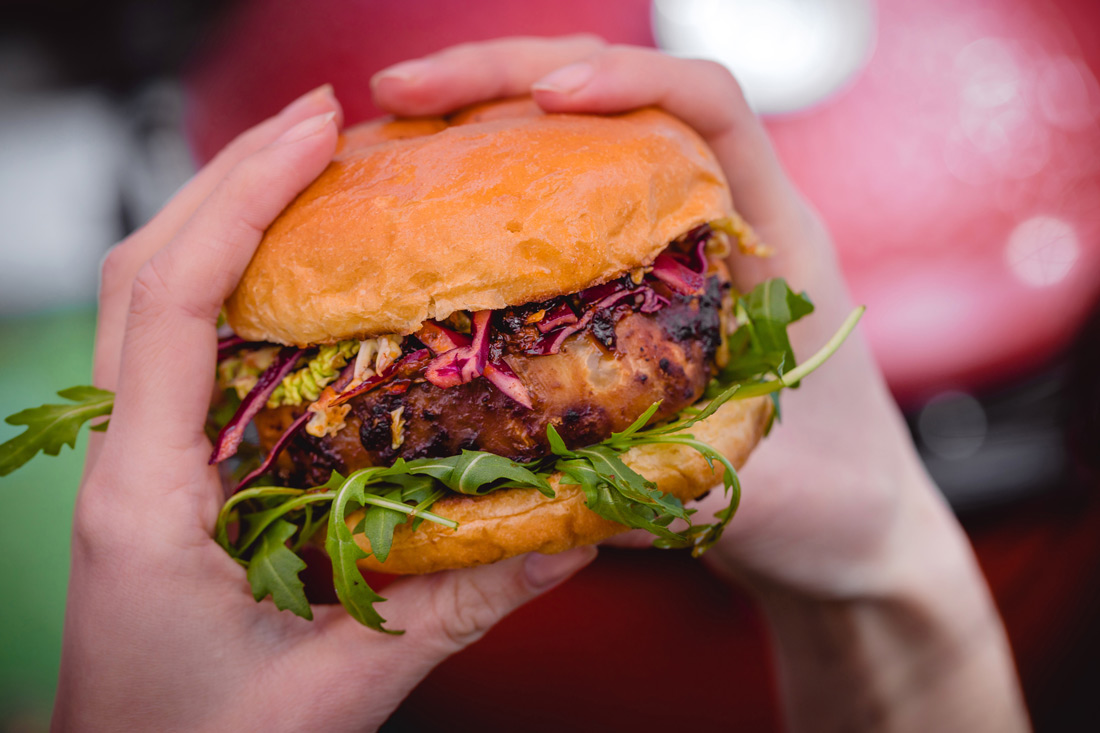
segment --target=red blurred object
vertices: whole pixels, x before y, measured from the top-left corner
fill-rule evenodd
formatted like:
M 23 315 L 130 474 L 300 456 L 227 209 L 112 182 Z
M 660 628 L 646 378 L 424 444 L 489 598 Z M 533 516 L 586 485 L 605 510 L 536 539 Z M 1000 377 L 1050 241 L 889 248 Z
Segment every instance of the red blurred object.
M 827 220 L 856 299 L 868 305 L 864 326 L 896 397 L 910 406 L 946 388 L 984 388 L 1032 370 L 1070 342 L 1100 294 L 1100 63 L 1100 5 L 1088 1 L 994 0 L 901 2 L 879 2 L 879 41 L 871 62 L 853 86 L 833 101 L 800 115 L 769 121 L 768 128 L 794 180 Z
M 1100 6 L 1089 0 L 976 0 L 972 2 L 879 0 L 879 44 L 867 68 L 846 91 L 819 107 L 767 123 L 791 176 L 828 221 L 857 299 L 869 306 L 864 328 L 897 396 L 911 406 L 945 388 L 982 388 L 1034 369 L 1067 344 L 1100 294 Z M 456 730 L 658 729 L 707 722 L 763 731 L 779 727 L 764 634 L 746 599 L 711 580 L 699 565 L 680 555 L 632 555 L 606 550 L 597 563 L 563 587 L 516 613 L 471 649 L 442 665 L 405 701 L 393 728 L 418 730 L 441 721 Z M 375 115 L 366 87 L 372 73 L 392 63 L 460 42 L 514 34 L 554 35 L 587 30 L 621 43 L 652 44 L 646 0 L 529 2 L 433 0 L 413 3 L 249 0 L 239 3 L 197 59 L 187 80 L 188 128 L 199 160 L 207 160 L 236 133 L 277 110 L 295 96 L 326 81 L 333 83 L 352 123 Z M 1091 622 L 1100 583 L 1100 504 L 1086 501 L 1069 508 L 1025 506 L 969 528 L 1009 629 L 1031 701 L 1058 704 L 1059 664 Z
M 420 0 L 400 3 L 381 0 L 313 0 L 307 4 L 295 0 L 240 0 L 224 18 L 197 55 L 185 80 L 187 92 L 186 127 L 197 160 L 206 162 L 238 133 L 272 114 L 295 97 L 326 82 L 332 83 L 350 125 L 379 115 L 369 96 L 369 80 L 374 73 L 394 63 L 428 54 L 455 44 L 512 35 L 558 36 L 581 32 L 594 33 L 612 42 L 652 46 L 647 0 L 516 2 L 512 0 Z

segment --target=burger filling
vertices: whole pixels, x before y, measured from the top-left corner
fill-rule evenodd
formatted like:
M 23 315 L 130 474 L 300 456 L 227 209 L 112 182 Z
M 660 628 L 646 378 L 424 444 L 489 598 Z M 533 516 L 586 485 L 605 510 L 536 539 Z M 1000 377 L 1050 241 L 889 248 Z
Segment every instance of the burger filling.
M 485 451 L 525 463 L 551 455 L 546 428 L 551 425 L 570 448 L 597 443 L 626 428 L 655 401 L 661 401 L 654 421 L 668 420 L 701 398 L 717 367 L 726 325 L 732 322 L 728 277 L 720 259 L 728 250 L 726 234 L 705 224 L 671 243 L 652 265 L 581 292 L 494 311 L 458 312 L 442 322 L 427 321 L 419 332 L 406 337 L 382 336 L 360 342 L 345 341 L 298 353 L 296 368 L 267 392 L 255 421 L 267 456 L 260 469 L 275 469 L 280 479 L 307 485 L 323 484 L 335 470 L 342 473 L 367 465 L 391 465 L 395 460 L 452 456 L 467 450 Z M 244 400 L 258 385 L 264 372 L 273 369 L 280 347 L 247 343 L 219 363 L 219 384 Z

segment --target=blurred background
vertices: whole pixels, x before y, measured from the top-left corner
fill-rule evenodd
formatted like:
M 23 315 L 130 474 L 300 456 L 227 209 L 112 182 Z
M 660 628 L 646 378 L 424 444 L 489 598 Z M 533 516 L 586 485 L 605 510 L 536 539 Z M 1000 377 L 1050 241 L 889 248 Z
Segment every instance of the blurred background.
M 366 82 L 381 67 L 455 43 L 515 34 L 597 33 L 612 41 L 657 46 L 676 54 L 714 58 L 732 68 L 767 125 L 792 177 L 829 224 L 856 299 L 869 307 L 864 326 L 929 469 L 970 533 L 1009 630 L 1031 711 L 1040 730 L 1089 729 L 1100 668 L 1100 392 L 1095 379 L 1100 333 L 1100 7 L 1091 0 L 699 0 L 410 1 L 174 0 L 6 0 L 0 43 L 0 416 L 50 400 L 57 389 L 89 381 L 98 264 L 109 246 L 148 219 L 197 167 L 239 132 L 318 84 L 332 82 L 351 123 L 375 116 Z M 408 700 L 388 728 L 417 731 L 445 709 L 452 728 L 554 730 L 581 720 L 618 729 L 735 721 L 748 731 L 779 728 L 762 628 L 749 603 L 676 554 L 645 559 L 605 550 L 598 562 L 564 587 L 508 619 L 477 646 L 440 667 Z M 34 731 L 47 726 L 57 670 L 68 563 L 68 524 L 82 457 L 79 447 L 0 480 L 7 526 L 0 540 L 0 731 Z M 547 712 L 539 701 L 547 684 L 570 684 L 572 704 Z M 692 668 L 691 675 L 652 674 L 670 663 Z M 481 704 L 485 689 L 494 689 L 492 710 Z M 0 442 L 18 432 L 3 424 Z

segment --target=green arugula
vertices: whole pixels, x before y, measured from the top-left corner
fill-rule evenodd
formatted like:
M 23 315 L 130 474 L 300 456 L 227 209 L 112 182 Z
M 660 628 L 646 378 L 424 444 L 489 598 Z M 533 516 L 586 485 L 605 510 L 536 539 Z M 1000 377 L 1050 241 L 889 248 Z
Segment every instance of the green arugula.
M 323 530 L 338 598 L 357 621 L 373 629 L 395 634 L 374 607 L 385 599 L 369 587 L 357 564 L 372 553 L 381 563 L 389 557 L 396 528 L 409 521 L 413 530 L 427 520 L 455 530 L 458 523 L 430 511 L 433 505 L 448 494 L 482 495 L 505 488 L 530 488 L 552 498 L 551 475 L 560 471 L 562 483 L 581 486 L 588 507 L 600 516 L 632 528 L 644 529 L 655 535 L 655 547 L 691 549 L 697 556 L 715 543 L 738 508 L 742 488 L 730 461 L 687 431 L 731 400 L 777 394 L 782 388 L 793 387 L 834 353 L 857 323 L 864 309 L 855 310 L 823 348 L 797 366 L 786 330 L 790 324 L 814 310 L 806 294 L 795 294 L 783 280 L 770 280 L 734 301 L 738 328 L 727 341 L 727 362 L 708 386 L 703 403 L 684 410 L 678 420 L 662 425 L 648 425 L 661 404 L 656 402 L 624 430 L 595 445 L 570 449 L 551 424 L 546 429 L 552 456 L 525 465 L 482 451 L 465 451 L 453 457 L 397 461 L 393 466 L 366 468 L 344 477 L 335 471 L 324 485 L 309 489 L 260 485 L 235 493 L 223 505 L 215 525 L 214 538 L 245 570 L 256 601 L 270 596 L 277 607 L 311 620 L 312 614 L 299 573 L 307 566 L 297 553 Z M 73 446 L 81 424 L 112 411 L 113 394 L 93 387 L 75 387 L 58 393 L 74 405 L 44 405 L 8 417 L 7 422 L 29 426 L 25 432 L 0 446 L 0 475 L 6 475 L 41 451 L 56 456 L 63 444 Z M 633 448 L 653 444 L 682 445 L 699 452 L 721 479 L 728 504 L 714 515 L 712 523 L 693 523 L 694 511 L 632 469 L 622 457 Z M 357 533 L 369 541 L 369 555 L 355 540 Z M 362 519 L 352 528 L 349 517 L 362 509 Z
M 114 393 L 89 386 L 76 386 L 57 392 L 58 396 L 74 404 L 48 404 L 24 410 L 6 418 L 7 424 L 28 426 L 26 430 L 10 440 L 0 445 L 0 476 L 5 476 L 22 466 L 40 452 L 56 457 L 64 444 L 73 448 L 80 428 L 84 423 L 94 418 L 110 414 L 114 403 Z M 97 425 L 91 429 L 105 429 Z
M 357 565 L 357 561 L 368 556 L 355 541 L 352 530 L 347 526 L 346 517 L 351 507 L 366 505 L 365 486 L 372 473 L 378 473 L 368 468 L 351 475 L 337 491 L 333 501 L 325 546 L 332 563 L 335 588 L 339 599 L 351 616 L 364 625 L 380 631 L 390 631 L 384 628 L 385 619 L 374 609 L 374 604 L 385 600 L 368 585 Z
M 505 487 L 535 488 L 548 497 L 553 497 L 554 493 L 547 481 L 524 467 L 504 457 L 486 452 L 464 450 L 461 455 L 435 459 L 420 459 L 408 462 L 399 459 L 389 471 L 399 474 L 406 471 L 412 475 L 427 475 L 436 479 L 450 490 L 463 494 L 480 495 Z
M 297 575 L 306 567 L 305 562 L 287 547 L 286 542 L 299 529 L 296 525 L 281 519 L 273 523 L 264 534 L 247 567 L 247 578 L 251 586 L 254 599 L 259 601 L 270 595 L 279 610 L 289 610 L 302 617 L 312 621 L 312 611 L 304 591 L 304 585 Z
M 743 324 L 748 341 L 749 353 L 764 361 L 772 361 L 781 355 L 781 360 L 770 370 L 780 376 L 786 371 L 795 367 L 795 356 L 787 334 L 787 327 L 792 323 L 813 312 L 814 306 L 805 293 L 795 294 L 783 279 L 774 279 L 763 282 L 746 295 L 738 299 L 737 307 L 739 324 Z M 788 383 L 792 388 L 797 384 Z

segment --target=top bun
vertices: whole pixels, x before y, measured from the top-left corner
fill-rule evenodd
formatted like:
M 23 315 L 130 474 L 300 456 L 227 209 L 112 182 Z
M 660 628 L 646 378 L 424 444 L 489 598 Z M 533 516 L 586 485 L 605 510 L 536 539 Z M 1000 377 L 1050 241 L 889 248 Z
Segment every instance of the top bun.
M 271 225 L 227 306 L 228 323 L 241 338 L 302 346 L 416 331 L 425 319 L 441 319 L 458 310 L 498 309 L 577 291 L 651 263 L 668 242 L 697 225 L 728 216 L 732 210 L 728 188 L 718 163 L 701 138 L 683 122 L 654 108 L 613 116 L 544 114 L 529 100 L 512 100 L 473 107 L 448 118 L 378 121 L 346 130 L 332 163 Z

